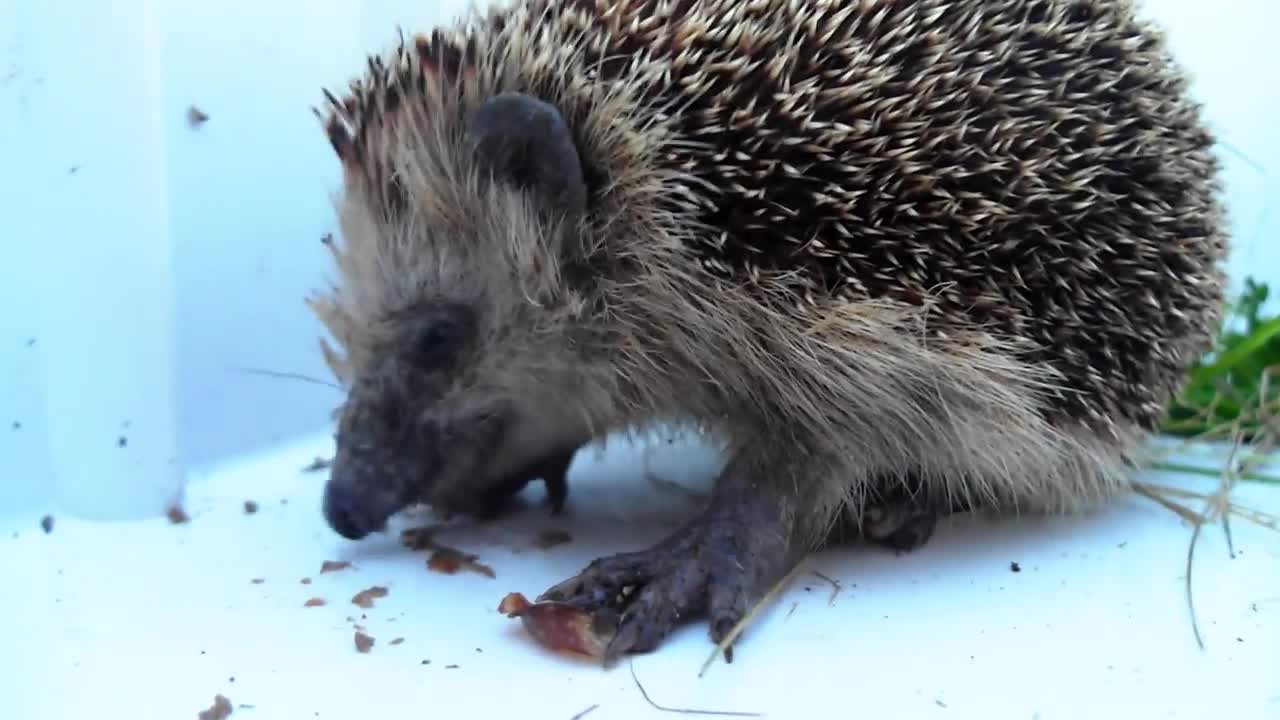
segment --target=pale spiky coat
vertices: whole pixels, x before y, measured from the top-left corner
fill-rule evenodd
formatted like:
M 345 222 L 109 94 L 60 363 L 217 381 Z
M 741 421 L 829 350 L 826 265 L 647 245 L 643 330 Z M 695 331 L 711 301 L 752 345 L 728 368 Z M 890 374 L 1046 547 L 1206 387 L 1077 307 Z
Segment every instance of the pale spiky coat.
M 1127 486 L 1129 462 L 1219 321 L 1225 241 L 1209 136 L 1158 33 L 1134 20 L 1129 1 L 865 0 L 858 2 L 771 0 L 531 0 L 465 18 L 456 26 L 396 47 L 331 105 L 326 127 L 345 168 L 339 282 L 313 305 L 343 351 L 326 351 L 338 377 L 350 380 L 388 340 L 386 315 L 430 296 L 467 298 L 497 317 L 495 328 L 521 327 L 522 344 L 477 358 L 469 382 L 515 394 L 556 422 L 600 435 L 656 419 L 694 422 L 726 441 L 763 481 L 781 484 L 807 539 L 820 537 L 845 501 L 861 508 L 871 490 L 912 476 L 937 498 L 964 499 L 1026 510 L 1071 510 L 1105 499 Z M 487 97 L 515 89 L 559 106 L 575 135 L 592 192 L 583 228 L 549 228 L 529 199 L 484 184 L 462 148 L 463 117 Z

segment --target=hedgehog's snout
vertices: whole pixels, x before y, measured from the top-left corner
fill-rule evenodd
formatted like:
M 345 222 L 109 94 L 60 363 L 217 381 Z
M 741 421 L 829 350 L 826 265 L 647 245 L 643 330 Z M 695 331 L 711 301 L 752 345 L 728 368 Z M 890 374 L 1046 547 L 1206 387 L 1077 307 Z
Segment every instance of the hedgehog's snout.
M 360 438 L 353 438 L 348 434 L 339 438 L 337 451 L 324 492 L 321 511 L 329 526 L 340 535 L 350 540 L 359 540 L 375 532 L 383 531 L 390 517 L 414 501 L 414 479 L 421 474 L 420 463 L 416 460 L 391 461 L 384 461 L 376 450 L 377 446 Z

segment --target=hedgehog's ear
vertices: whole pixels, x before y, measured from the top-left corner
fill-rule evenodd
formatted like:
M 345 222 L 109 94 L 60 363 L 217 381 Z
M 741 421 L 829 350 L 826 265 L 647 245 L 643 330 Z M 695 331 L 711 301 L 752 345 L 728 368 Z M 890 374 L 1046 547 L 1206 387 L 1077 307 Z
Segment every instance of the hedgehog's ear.
M 466 128 L 481 168 L 536 195 L 567 221 L 576 222 L 586 209 L 587 191 L 584 171 L 570 130 L 561 112 L 549 103 L 521 93 L 504 93 L 490 98 L 470 114 Z

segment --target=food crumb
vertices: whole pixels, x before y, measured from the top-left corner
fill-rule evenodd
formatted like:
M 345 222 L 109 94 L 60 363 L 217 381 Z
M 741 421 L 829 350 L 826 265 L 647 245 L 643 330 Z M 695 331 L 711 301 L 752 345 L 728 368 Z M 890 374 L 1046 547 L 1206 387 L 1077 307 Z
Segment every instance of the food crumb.
M 320 574 L 339 571 L 350 567 L 352 563 L 345 561 L 333 561 L 327 560 L 322 563 L 320 570 Z
M 1021 568 L 1019 563 L 1015 561 L 1016 562 L 1011 562 L 1010 566 L 1010 570 L 1015 573 L 1021 572 Z
M 167 517 L 172 524 L 182 524 L 187 523 L 190 519 L 188 515 L 182 507 L 178 505 L 172 505 L 167 511 Z
M 311 462 L 311 463 L 303 468 L 303 472 L 316 472 L 330 467 L 332 461 L 317 457 Z
M 383 586 L 373 586 L 361 591 L 352 597 L 351 602 L 356 605 L 363 608 L 371 608 L 376 599 L 387 596 L 388 592 L 387 588 Z
M 404 643 L 404 637 L 398 637 L 389 642 L 390 645 L 398 645 Z
M 123 448 L 127 446 L 128 442 L 127 437 L 122 435 L 118 437 L 117 442 L 117 447 Z
M 322 598 L 318 597 L 313 597 L 304 602 L 304 607 L 308 608 L 313 607 L 317 607 L 326 605 L 327 601 Z
M 244 510 L 245 514 L 255 514 L 259 508 L 258 503 L 252 500 L 246 500 L 244 503 Z
M 431 660 L 429 659 L 423 659 L 420 664 L 425 666 L 431 664 Z
M 451 664 L 444 666 L 446 670 L 447 669 L 455 669 L 459 668 L 459 665 L 455 664 Z
M 254 584 L 262 584 L 265 582 L 265 578 L 264 578 L 258 577 L 260 578 L 254 578 L 250 581 Z
M 446 546 L 437 546 L 428 560 L 427 567 L 431 570 L 448 574 L 453 574 L 462 568 L 470 569 L 489 578 L 495 578 L 496 575 L 492 568 L 478 561 L 477 557 Z
M 211 707 L 198 713 L 198 720 L 224 720 L 230 716 L 234 710 L 230 700 L 221 694 L 217 694 Z
M 375 644 L 375 639 L 367 634 L 357 630 L 354 634 L 354 643 L 356 648 L 359 653 L 368 653 Z
M 308 585 L 312 582 L 311 578 L 307 577 L 305 577 L 300 580 L 300 583 L 304 585 Z
M 45 515 L 42 519 L 40 524 L 43 531 L 47 534 L 52 532 L 54 524 L 54 518 L 50 515 Z
M 534 546 L 540 549 L 546 550 L 559 545 L 571 542 L 573 537 L 567 532 L 559 530 L 550 530 L 542 532 L 538 535 L 534 542 Z
M 192 128 L 197 128 L 204 124 L 210 118 L 207 114 L 194 105 L 191 105 L 188 109 L 186 115 L 188 123 Z

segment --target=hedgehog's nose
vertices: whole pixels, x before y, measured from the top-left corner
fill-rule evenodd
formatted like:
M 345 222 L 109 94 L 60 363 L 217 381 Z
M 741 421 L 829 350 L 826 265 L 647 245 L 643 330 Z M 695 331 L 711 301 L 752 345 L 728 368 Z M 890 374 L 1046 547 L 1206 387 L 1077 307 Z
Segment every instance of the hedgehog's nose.
M 330 527 L 341 536 L 349 540 L 359 540 L 367 536 L 375 529 L 366 514 L 364 502 L 360 493 L 348 483 L 340 482 L 330 482 L 326 488 L 323 501 L 323 514 Z
M 353 457 L 349 451 L 340 448 L 332 466 L 330 477 L 324 491 L 322 513 L 329 527 L 348 540 L 359 540 L 374 532 L 385 530 L 388 519 L 406 505 L 392 488 L 386 487 L 387 481 L 379 473 L 378 466 L 365 461 L 362 456 Z

